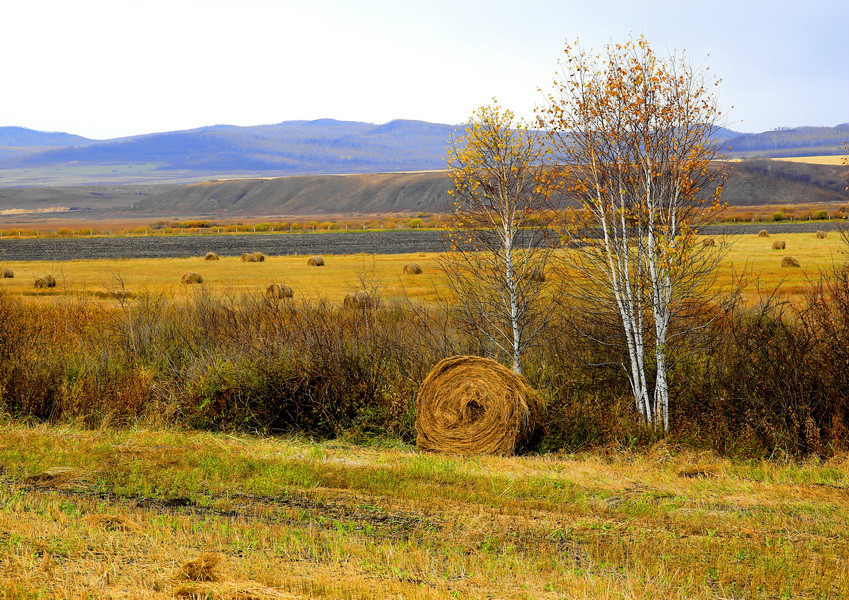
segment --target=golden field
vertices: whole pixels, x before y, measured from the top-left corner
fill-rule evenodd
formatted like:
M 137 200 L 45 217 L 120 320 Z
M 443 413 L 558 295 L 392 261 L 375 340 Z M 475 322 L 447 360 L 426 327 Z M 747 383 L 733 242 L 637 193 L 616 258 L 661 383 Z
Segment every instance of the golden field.
M 11 295 L 34 299 L 52 299 L 76 296 L 108 297 L 114 291 L 162 293 L 179 297 L 194 294 L 201 289 L 213 294 L 260 294 L 272 283 L 285 283 L 293 288 L 296 299 L 314 300 L 320 298 L 338 304 L 346 294 L 359 289 L 379 289 L 384 300 L 407 298 L 433 303 L 445 292 L 438 266 L 438 253 L 416 253 L 400 255 L 326 255 L 324 267 L 307 266 L 307 256 L 270 256 L 263 262 L 245 263 L 238 257 L 223 257 L 218 261 L 206 261 L 201 257 L 156 259 L 110 259 L 61 261 L 3 262 L 0 268 L 12 268 L 16 277 L 0 280 L 0 290 Z M 811 233 L 776 234 L 763 239 L 754 234 L 738 235 L 716 238 L 720 247 L 727 244 L 727 254 L 722 263 L 718 284 L 723 286 L 746 271 L 750 295 L 758 293 L 757 282 L 761 291 L 773 289 L 780 284 L 782 294 L 793 295 L 802 292 L 810 280 L 816 280 L 821 272 L 846 261 L 846 247 L 837 232 L 830 232 L 826 239 L 818 239 Z M 54 289 L 33 289 L 35 277 L 51 273 L 58 281 Z M 199 285 L 182 285 L 180 277 L 188 271 L 200 273 L 205 283 Z M 403 266 L 411 262 L 421 264 L 423 275 L 403 274 Z M 783 268 L 780 263 L 785 256 L 792 256 L 800 262 L 801 268 Z M 770 247 L 775 240 L 786 241 L 786 250 L 774 250 Z

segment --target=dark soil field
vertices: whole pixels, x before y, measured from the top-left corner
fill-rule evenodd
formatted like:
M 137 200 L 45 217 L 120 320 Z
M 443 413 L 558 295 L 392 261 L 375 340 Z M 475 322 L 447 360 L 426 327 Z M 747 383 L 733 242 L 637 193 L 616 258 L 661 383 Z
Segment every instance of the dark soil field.
M 154 235 L 147 236 L 113 237 L 42 238 L 0 239 L 0 260 L 27 261 L 50 260 L 75 260 L 115 258 L 171 258 L 199 256 L 211 251 L 224 256 L 237 256 L 245 252 L 259 251 L 269 255 L 314 254 L 403 254 L 421 252 L 440 252 L 446 249 L 445 233 L 433 230 L 417 231 L 398 231 L 256 234 Z M 774 234 L 799 233 L 813 233 L 818 230 L 837 231 L 843 222 L 786 222 L 782 223 L 747 223 L 715 225 L 704 228 L 704 233 L 710 235 L 738 235 L 755 234 L 763 228 Z

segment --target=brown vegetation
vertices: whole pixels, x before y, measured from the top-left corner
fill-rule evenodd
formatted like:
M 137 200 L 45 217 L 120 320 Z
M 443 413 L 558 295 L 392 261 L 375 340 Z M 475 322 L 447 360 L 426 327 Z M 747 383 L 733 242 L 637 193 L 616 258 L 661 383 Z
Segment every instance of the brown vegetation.
M 817 231 L 815 235 L 816 238 L 821 239 L 825 239 L 827 236 L 827 232 L 823 231 Z
M 707 238 L 703 240 L 703 246 L 706 247 L 715 247 L 716 245 L 715 239 L 711 238 Z

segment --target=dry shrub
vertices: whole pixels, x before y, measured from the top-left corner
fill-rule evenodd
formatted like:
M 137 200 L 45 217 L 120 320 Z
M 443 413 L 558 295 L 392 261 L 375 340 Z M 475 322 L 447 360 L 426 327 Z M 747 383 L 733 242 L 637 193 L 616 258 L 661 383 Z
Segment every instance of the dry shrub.
M 678 477 L 685 478 L 716 478 L 719 474 L 718 469 L 714 466 L 697 466 L 685 468 L 678 472 Z
M 758 234 L 758 237 L 770 237 L 770 235 L 768 231 L 766 230 L 760 230 Z
M 344 297 L 343 304 L 344 308 L 349 309 L 363 309 L 361 310 L 377 308 L 377 300 L 367 291 L 361 290 L 352 294 L 348 294 Z
M 181 279 L 182 284 L 202 284 L 203 280 L 202 276 L 198 273 L 194 272 L 186 272 Z
M 819 239 L 823 239 L 827 238 L 827 232 L 818 230 L 815 234 L 815 237 Z
M 14 278 L 14 273 L 12 269 L 8 268 L 4 268 L 2 271 L 2 278 Z
M 773 242 L 772 247 L 773 250 L 782 250 L 786 248 L 786 242 L 784 241 L 779 241 L 777 240 Z
M 507 455 L 512 454 L 529 443 L 539 423 L 543 405 L 536 392 L 526 385 L 522 377 L 493 360 L 474 356 L 455 356 L 443 360 L 436 365 L 421 385 L 416 399 L 416 416 L 417 446 L 426 450 L 467 454 L 490 454 Z
M 716 243 L 714 239 L 712 238 L 707 238 L 702 241 L 704 247 L 715 247 Z
M 215 582 L 220 581 L 221 577 L 220 571 L 221 555 L 210 552 L 203 552 L 199 557 L 182 565 L 174 575 L 174 579 L 181 580 L 186 580 L 196 582 Z
M 786 267 L 799 268 L 800 264 L 798 260 L 789 256 L 787 256 L 782 259 L 781 266 Z
M 263 262 L 265 261 L 267 257 L 264 253 L 260 252 L 253 252 L 252 254 L 255 259 L 255 262 Z
M 90 514 L 85 516 L 83 520 L 93 526 L 108 531 L 135 531 L 139 530 L 139 526 L 128 518 L 116 515 L 94 514 Z
M 256 253 L 242 253 L 241 256 L 241 261 L 244 262 L 258 262 L 258 260 L 255 254 Z
M 326 265 L 322 256 L 313 256 L 308 259 L 308 263 L 306 263 L 310 266 L 316 266 L 318 267 Z
M 293 298 L 293 291 L 291 287 L 284 284 L 272 283 L 266 290 L 266 296 L 273 299 Z
M 403 268 L 403 274 L 409 274 L 413 275 L 422 274 L 422 270 L 421 266 L 417 263 L 407 263 Z
M 54 288 L 56 285 L 56 280 L 51 274 L 47 274 L 42 276 L 35 279 L 34 286 L 36 288 Z
M 220 256 L 217 253 L 213 252 L 209 252 L 204 256 L 204 260 L 209 261 L 216 261 L 220 260 Z
M 100 290 L 92 292 L 93 296 L 100 298 L 113 299 L 119 300 L 126 299 L 130 299 L 135 297 L 134 293 L 124 290 Z

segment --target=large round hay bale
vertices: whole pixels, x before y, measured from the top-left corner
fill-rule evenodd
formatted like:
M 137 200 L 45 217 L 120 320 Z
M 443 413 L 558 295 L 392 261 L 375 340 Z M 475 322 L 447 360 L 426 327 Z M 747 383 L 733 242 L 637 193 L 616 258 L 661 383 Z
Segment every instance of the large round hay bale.
M 409 263 L 403 266 L 403 274 L 409 274 L 413 275 L 422 274 L 422 270 L 421 266 L 417 263 Z
M 202 284 L 203 280 L 202 276 L 198 273 L 194 272 L 186 272 L 181 279 L 182 284 Z
M 715 247 L 716 245 L 715 239 L 711 238 L 704 238 L 702 242 L 704 247 Z
M 343 300 L 343 306 L 347 309 L 368 309 L 375 308 L 377 303 L 375 298 L 367 291 L 362 290 L 345 296 Z
M 308 259 L 308 265 L 311 266 L 316 266 L 318 267 L 326 265 L 322 256 L 313 256 Z
M 827 232 L 818 230 L 815 235 L 816 238 L 821 239 L 825 239 L 827 236 Z
M 221 258 L 220 257 L 217 253 L 213 252 L 209 252 L 204 256 L 204 260 L 209 261 L 217 261 Z
M 781 241 L 775 240 L 772 245 L 772 249 L 777 250 L 782 250 L 786 248 L 786 244 L 785 241 Z
M 242 262 L 257 262 L 257 259 L 254 253 L 243 253 L 242 252 L 241 257 Z
M 266 290 L 266 296 L 273 299 L 293 298 L 293 291 L 291 287 L 284 284 L 272 283 Z
M 766 230 L 760 230 L 758 234 L 758 237 L 770 237 L 770 235 L 768 231 Z
M 781 266 L 784 267 L 788 267 L 799 268 L 800 264 L 798 260 L 789 256 L 787 256 L 782 259 Z
M 4 268 L 2 271 L 2 278 L 14 278 L 14 273 L 12 269 L 8 268 Z
M 252 254 L 254 257 L 256 262 L 264 262 L 267 258 L 265 254 L 261 252 L 253 252 Z
M 35 279 L 34 286 L 36 288 L 52 288 L 56 286 L 56 281 L 54 277 L 50 274 L 46 274 Z
M 436 365 L 419 388 L 416 405 L 417 446 L 426 450 L 467 454 L 512 454 L 529 443 L 538 425 L 542 412 L 542 403 L 537 393 L 528 386 L 522 377 L 493 360 L 472 356 L 456 356 L 445 359 Z

